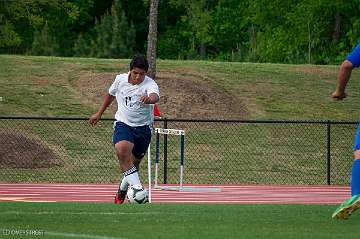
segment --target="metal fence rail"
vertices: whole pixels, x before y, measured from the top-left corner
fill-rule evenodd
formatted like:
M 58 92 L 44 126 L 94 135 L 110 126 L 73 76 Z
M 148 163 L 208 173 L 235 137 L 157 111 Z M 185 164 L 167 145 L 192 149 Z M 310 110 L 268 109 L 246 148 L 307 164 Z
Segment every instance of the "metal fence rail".
M 348 185 L 351 167 L 353 161 L 352 148 L 357 122 L 311 121 L 301 121 L 199 120 L 157 119 L 154 127 L 180 129 L 186 130 L 185 145 L 185 164 L 184 183 L 203 184 L 325 184 Z M 90 126 L 86 118 L 10 117 L 0 117 L 0 182 L 61 182 L 84 183 L 114 183 L 119 181 L 120 175 L 118 164 L 111 141 L 113 119 L 104 119 L 95 127 Z M 166 183 L 178 183 L 179 178 L 180 148 L 179 138 L 163 134 L 160 146 L 160 156 L 161 168 L 159 176 Z M 142 180 L 146 181 L 146 163 L 142 163 L 140 173 Z M 152 149 L 156 140 L 152 140 Z M 153 149 L 152 158 L 156 157 Z

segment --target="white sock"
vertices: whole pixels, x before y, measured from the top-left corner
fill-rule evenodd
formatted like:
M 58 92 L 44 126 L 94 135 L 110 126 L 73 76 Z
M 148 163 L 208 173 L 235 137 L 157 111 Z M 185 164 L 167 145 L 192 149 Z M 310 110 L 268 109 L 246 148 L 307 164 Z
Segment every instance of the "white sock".
M 125 191 L 127 190 L 129 185 L 125 177 L 123 177 L 119 186 L 119 191 Z
M 138 171 L 134 165 L 133 167 L 129 169 L 122 174 L 124 174 L 124 178 L 128 185 L 141 185 L 139 177 Z

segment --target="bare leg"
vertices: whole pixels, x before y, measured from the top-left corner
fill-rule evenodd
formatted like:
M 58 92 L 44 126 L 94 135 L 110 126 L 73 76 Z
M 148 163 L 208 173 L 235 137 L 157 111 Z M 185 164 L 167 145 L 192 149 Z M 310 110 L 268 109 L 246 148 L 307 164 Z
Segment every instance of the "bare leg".
M 336 85 L 336 90 L 332 93 L 332 97 L 336 99 L 341 100 L 346 97 L 345 90 L 347 84 L 350 78 L 352 72 L 353 66 L 351 62 L 347 60 L 345 60 L 341 65 L 339 70 L 338 77 Z
M 132 153 L 132 150 L 134 146 L 134 144 L 128 141 L 122 140 L 124 141 L 119 141 L 115 146 L 116 153 L 118 157 L 120 165 L 120 167 L 129 185 L 136 185 L 141 184 L 137 170 L 137 169 L 134 165 Z
M 134 144 L 128 141 L 126 141 L 122 140 L 124 141 L 119 141 L 119 142 L 115 144 L 115 149 L 119 162 L 122 173 L 123 172 L 127 171 L 129 169 L 134 166 L 134 165 L 132 161 L 132 150 L 134 146 Z

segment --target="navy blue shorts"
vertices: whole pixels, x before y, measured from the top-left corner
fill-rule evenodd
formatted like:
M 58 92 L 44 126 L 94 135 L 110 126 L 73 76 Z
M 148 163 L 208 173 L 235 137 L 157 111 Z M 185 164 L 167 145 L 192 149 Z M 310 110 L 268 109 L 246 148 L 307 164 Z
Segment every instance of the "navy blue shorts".
M 132 152 L 135 157 L 139 159 L 143 158 L 146 152 L 151 141 L 151 131 L 149 125 L 134 127 L 132 127 L 122 122 L 116 122 L 114 129 L 113 135 L 113 139 L 112 140 L 114 145 L 118 142 L 124 140 L 128 141 L 134 144 L 134 148 L 133 148 Z
M 358 44 L 347 57 L 347 61 L 348 60 L 352 63 L 354 68 L 359 67 L 360 65 L 360 44 Z

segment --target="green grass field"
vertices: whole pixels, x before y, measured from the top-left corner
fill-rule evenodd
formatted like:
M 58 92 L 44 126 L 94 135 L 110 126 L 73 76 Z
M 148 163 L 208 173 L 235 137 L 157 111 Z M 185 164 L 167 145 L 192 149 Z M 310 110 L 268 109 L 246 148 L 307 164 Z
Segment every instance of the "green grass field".
M 360 231 L 358 224 L 360 215 L 355 213 L 349 221 L 339 221 L 331 219 L 331 214 L 335 207 L 328 205 L 189 205 L 159 204 L 135 205 L 127 204 L 120 206 L 103 203 L 0 203 L 1 216 L 0 221 L 0 238 L 25 238 L 25 237 L 11 237 L 4 235 L 7 230 L 38 230 L 43 232 L 46 238 L 79 238 L 100 239 L 118 238 L 127 239 L 146 238 L 150 239 L 203 238 L 266 238 L 272 239 L 307 238 L 321 239 L 358 238 Z M 29 238 L 43 238 L 38 236 L 25 236 Z

